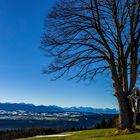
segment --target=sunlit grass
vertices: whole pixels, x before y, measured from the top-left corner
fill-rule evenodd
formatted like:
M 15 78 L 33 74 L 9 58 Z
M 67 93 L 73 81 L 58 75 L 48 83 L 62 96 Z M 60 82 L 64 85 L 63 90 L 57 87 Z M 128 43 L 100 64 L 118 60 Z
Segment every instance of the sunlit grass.
M 48 138 L 29 138 L 26 140 L 140 140 L 140 133 L 130 134 L 126 135 L 110 136 L 106 136 L 106 133 L 115 131 L 115 129 L 96 129 L 92 130 L 87 130 L 83 131 L 73 132 L 71 136 L 58 137 Z M 139 127 L 140 129 L 140 126 Z

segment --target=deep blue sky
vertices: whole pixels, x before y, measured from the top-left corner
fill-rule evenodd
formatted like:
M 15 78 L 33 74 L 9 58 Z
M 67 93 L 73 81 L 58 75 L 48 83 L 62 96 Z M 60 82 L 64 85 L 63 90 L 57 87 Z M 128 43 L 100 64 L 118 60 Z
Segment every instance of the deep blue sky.
M 103 79 L 98 76 L 96 81 L 89 85 L 83 82 L 77 83 L 74 81 L 68 81 L 64 78 L 60 80 L 54 82 L 50 81 L 51 76 L 41 74 L 43 66 L 49 59 L 43 56 L 43 52 L 39 49 L 41 37 L 43 32 L 44 21 L 46 16 L 52 5 L 55 0 L 0 0 L 0 102 L 18 102 L 33 103 L 37 105 L 43 104 L 44 105 L 74 106 L 88 106 L 100 108 L 110 107 L 111 108 L 117 107 L 117 103 L 115 97 L 113 97 L 113 91 L 111 87 L 111 82 L 107 77 Z

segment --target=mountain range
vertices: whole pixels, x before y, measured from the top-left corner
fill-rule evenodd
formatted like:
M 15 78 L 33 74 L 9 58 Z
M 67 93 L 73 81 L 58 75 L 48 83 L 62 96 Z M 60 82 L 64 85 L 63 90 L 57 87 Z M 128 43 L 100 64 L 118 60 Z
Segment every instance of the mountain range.
M 117 111 L 114 107 L 114 109 L 106 108 L 105 109 L 101 108 L 84 107 L 61 107 L 53 105 L 46 106 L 42 105 L 37 106 L 32 104 L 18 103 L 0 103 L 0 110 L 11 111 L 24 110 L 22 111 L 35 112 L 40 113 L 44 112 L 44 113 L 46 112 L 53 113 L 57 112 L 55 113 L 60 112 L 75 112 L 96 113 L 111 114 L 116 114 L 118 113 L 118 109 Z

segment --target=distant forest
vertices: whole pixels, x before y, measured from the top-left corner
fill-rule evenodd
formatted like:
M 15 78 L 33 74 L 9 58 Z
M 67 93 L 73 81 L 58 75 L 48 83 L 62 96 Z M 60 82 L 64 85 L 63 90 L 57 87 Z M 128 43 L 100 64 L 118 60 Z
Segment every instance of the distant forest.
M 39 135 L 47 135 L 56 134 L 64 132 L 72 131 L 87 130 L 87 128 L 81 127 L 77 128 L 73 127 L 70 128 L 72 129 L 66 129 L 68 130 L 61 128 L 36 128 L 24 129 L 8 130 L 4 131 L 0 131 L 0 140 L 12 140 L 20 138 L 24 138 L 31 137 Z M 108 120 L 105 120 L 105 118 L 101 118 L 103 119 L 92 128 L 89 129 L 94 129 L 111 128 L 118 127 L 118 115 L 117 115 L 112 118 Z M 140 126 L 140 115 L 138 115 L 137 124 L 139 124 Z

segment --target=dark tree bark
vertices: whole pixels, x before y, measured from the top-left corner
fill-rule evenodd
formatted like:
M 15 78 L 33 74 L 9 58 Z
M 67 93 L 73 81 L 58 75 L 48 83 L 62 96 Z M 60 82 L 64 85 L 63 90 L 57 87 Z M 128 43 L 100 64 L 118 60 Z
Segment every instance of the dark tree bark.
M 45 50 L 46 54 L 52 57 L 52 61 L 49 66 L 44 69 L 44 73 L 51 74 L 49 73 L 54 73 L 55 77 L 54 79 L 58 79 L 64 75 L 69 74 L 71 79 L 76 78 L 79 80 L 88 80 L 92 81 L 96 75 L 104 73 L 111 74 L 112 78 L 113 85 L 115 90 L 115 96 L 117 97 L 120 111 L 120 129 L 133 128 L 132 121 L 132 113 L 128 98 L 127 97 L 131 94 L 132 90 L 135 86 L 139 77 L 140 63 L 140 0 L 60 0 L 55 4 L 46 21 L 45 30 L 46 28 L 42 41 L 44 51 Z
M 122 99 L 118 99 L 119 107 L 119 112 L 120 110 L 119 117 L 119 121 L 120 119 L 119 123 L 119 127 L 120 129 L 133 128 L 133 114 L 130 104 L 129 100 L 126 98 L 120 98 Z

